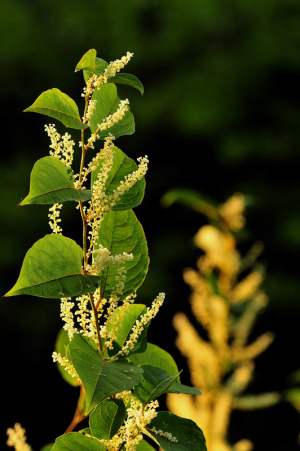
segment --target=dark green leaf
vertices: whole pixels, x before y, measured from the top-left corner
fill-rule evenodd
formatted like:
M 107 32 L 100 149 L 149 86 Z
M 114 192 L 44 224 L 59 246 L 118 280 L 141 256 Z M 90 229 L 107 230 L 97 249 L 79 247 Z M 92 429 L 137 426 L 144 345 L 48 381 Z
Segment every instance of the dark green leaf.
M 75 71 L 76 72 L 80 70 L 84 70 L 91 71 L 91 72 L 95 71 L 95 61 L 96 55 L 97 53 L 95 49 L 91 49 L 85 53 L 76 66 Z
M 178 368 L 172 356 L 167 352 L 154 344 L 148 343 L 147 345 L 147 349 L 144 353 L 140 353 L 129 356 L 129 360 L 138 365 L 150 365 L 154 367 L 160 368 L 164 370 L 171 376 L 173 376 L 179 373 Z M 179 376 L 177 378 L 177 382 L 181 382 Z
M 124 154 L 118 147 L 112 147 L 115 153 L 113 161 L 113 165 L 108 177 L 105 187 L 106 187 L 106 195 L 111 195 L 119 185 L 121 180 L 123 182 L 126 176 L 137 170 L 137 166 L 135 162 Z M 121 198 L 113 208 L 114 211 L 122 211 L 133 208 L 140 204 L 144 196 L 145 184 L 145 177 L 136 182 L 134 186 L 123 194 Z M 95 182 L 103 164 L 101 159 L 100 163 L 96 169 L 92 172 L 91 185 Z
M 92 100 L 97 100 L 97 106 L 90 120 L 90 127 L 93 134 L 96 131 L 98 127 L 106 117 L 116 112 L 118 108 L 120 103 L 120 99 L 117 95 L 117 87 L 113 84 L 103 84 L 99 90 L 96 89 L 92 96 Z M 104 139 L 110 133 L 117 138 L 124 135 L 130 135 L 134 133 L 135 129 L 134 119 L 132 113 L 128 110 L 121 121 L 106 130 L 99 133 L 100 138 Z
M 62 355 L 62 357 L 67 357 L 66 348 L 69 344 L 69 340 L 67 331 L 66 331 L 62 328 L 61 328 L 57 336 L 57 338 L 55 344 L 55 351 L 58 353 Z M 61 375 L 64 380 L 68 383 L 73 386 L 77 386 L 81 384 L 80 383 L 77 379 L 73 377 L 66 371 L 64 367 L 57 362 L 57 368 Z
M 113 336 L 115 331 L 116 338 L 113 343 L 115 348 L 112 350 L 108 350 L 108 355 L 111 356 L 115 355 L 125 344 L 129 338 L 131 333 L 131 330 L 135 323 L 141 316 L 147 312 L 145 305 L 133 304 L 126 307 L 118 307 L 115 311 L 113 316 L 108 320 L 106 328 L 108 332 L 108 337 Z M 129 355 L 135 352 L 142 352 L 146 349 L 147 343 L 146 338 L 148 326 L 145 326 L 141 334 L 138 338 L 134 346 Z M 115 321 L 116 316 L 118 318 L 118 322 Z
M 168 412 L 158 412 L 157 416 L 155 417 L 147 427 L 149 431 L 154 437 L 164 451 L 207 451 L 205 438 L 201 429 L 191 420 L 182 418 Z M 172 437 L 177 439 L 177 443 L 170 440 L 153 431 L 153 427 L 157 431 L 168 432 L 172 434 Z
M 119 73 L 113 77 L 109 79 L 108 78 L 108 83 L 118 83 L 127 85 L 136 89 L 140 91 L 143 96 L 144 90 L 144 88 L 142 84 L 139 79 L 135 76 L 130 74 L 124 73 Z
M 56 157 L 48 156 L 37 161 L 34 166 L 31 174 L 30 191 L 28 195 L 20 204 L 20 206 L 28 204 L 47 204 L 62 203 L 66 201 L 83 201 L 91 199 L 91 192 L 86 190 L 79 190 L 75 189 L 72 170 Z
M 170 386 L 166 392 L 166 393 L 185 394 L 197 395 L 201 395 L 201 393 L 199 389 L 195 387 L 192 387 L 184 385 L 180 383 L 175 382 Z
M 51 451 L 57 451 L 61 450 L 66 451 L 105 451 L 105 447 L 98 440 L 91 437 L 88 437 L 82 434 L 76 432 L 72 432 L 63 435 L 57 438 L 53 447 Z
M 97 243 L 102 245 L 106 248 L 110 250 L 112 255 L 118 255 L 124 252 L 133 254 L 133 260 L 122 263 L 127 272 L 124 282 L 125 286 L 123 292 L 122 299 L 134 292 L 140 286 L 144 279 L 148 270 L 149 261 L 147 245 L 143 229 L 132 210 L 117 212 L 110 212 L 106 213 L 102 222 L 99 232 Z M 115 286 L 115 279 L 119 265 L 113 265 L 106 268 L 100 272 L 100 280 L 99 284 L 101 289 L 101 296 L 107 298 L 111 295 Z
M 31 106 L 24 110 L 26 112 L 34 112 L 49 116 L 53 118 L 57 119 L 61 122 L 67 127 L 75 129 L 84 129 L 88 127 L 87 125 L 82 123 L 77 105 L 69 96 L 57 89 L 53 88 L 42 93 Z
M 92 292 L 97 288 L 99 278 L 96 276 L 83 275 L 81 271 L 82 269 L 82 249 L 71 239 L 58 234 L 46 235 L 46 236 L 35 243 L 28 251 L 25 257 L 18 280 L 14 286 L 5 296 L 28 294 L 39 297 L 59 299 L 63 297 L 67 297 L 78 296 Z
M 145 405 L 157 398 L 168 391 L 168 389 L 173 383 L 178 375 L 171 376 L 163 370 L 159 368 L 148 365 L 143 365 L 140 367 L 144 370 L 143 376 L 141 380 L 134 388 L 134 392 L 140 401 Z
M 126 417 L 126 411 L 124 403 L 121 399 L 109 399 L 100 403 L 93 411 L 90 417 L 90 427 L 92 435 L 97 438 L 100 439 L 110 440 L 118 431 L 122 425 Z
M 116 394 L 133 388 L 142 378 L 143 370 L 130 363 L 126 360 L 104 361 L 99 352 L 95 349 L 93 344 L 90 343 L 79 334 L 75 334 L 70 344 L 70 354 L 72 362 L 83 384 L 86 394 L 86 413 L 90 412 L 95 406 L 109 397 Z

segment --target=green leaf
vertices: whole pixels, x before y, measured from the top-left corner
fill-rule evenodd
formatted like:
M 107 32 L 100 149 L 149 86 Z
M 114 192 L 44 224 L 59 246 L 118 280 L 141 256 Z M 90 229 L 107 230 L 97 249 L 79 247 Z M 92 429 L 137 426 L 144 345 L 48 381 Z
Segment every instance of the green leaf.
M 50 451 L 52 448 L 54 444 L 54 442 L 47 444 L 42 447 L 40 451 Z
M 175 382 L 170 386 L 166 392 L 166 393 L 185 394 L 197 395 L 201 395 L 201 391 L 198 388 L 184 385 L 180 383 Z
M 144 93 L 144 88 L 142 84 L 139 79 L 135 76 L 130 74 L 124 73 L 119 73 L 113 77 L 109 79 L 108 78 L 108 83 L 118 83 L 130 86 L 140 91 L 143 96 Z
M 67 357 L 66 348 L 69 344 L 69 340 L 67 331 L 66 331 L 62 328 L 61 328 L 57 336 L 55 344 L 55 351 L 60 354 L 63 356 L 61 357 Z M 77 379 L 73 377 L 66 371 L 64 367 L 57 362 L 56 364 L 59 372 L 64 380 L 71 385 L 75 387 L 76 386 L 80 385 L 80 383 Z
M 53 447 L 51 450 L 53 451 L 57 451 L 61 450 L 66 451 L 66 450 L 73 451 L 105 451 L 105 447 L 97 439 L 90 437 L 86 436 L 77 432 L 72 432 L 63 435 L 57 438 Z
M 137 166 L 133 159 L 127 157 L 118 147 L 112 147 L 115 153 L 113 161 L 113 165 L 111 171 L 109 172 L 105 187 L 106 189 L 105 193 L 109 196 L 114 192 L 119 185 L 121 180 L 123 182 L 126 176 L 137 170 Z M 123 194 L 121 198 L 112 209 L 115 211 L 122 211 L 133 208 L 140 204 L 144 196 L 145 186 L 145 177 L 136 182 L 134 186 Z M 91 180 L 91 186 L 94 183 L 102 167 L 103 162 L 100 159 L 100 163 L 92 173 Z
M 117 212 L 110 212 L 106 213 L 100 227 L 97 243 L 102 245 L 106 248 L 110 250 L 112 255 L 118 255 L 124 252 L 133 254 L 133 260 L 122 263 L 127 272 L 124 282 L 124 288 L 121 300 L 133 293 L 142 283 L 148 270 L 149 260 L 146 240 L 143 229 L 140 223 L 132 210 Z M 99 275 L 100 279 L 99 284 L 102 297 L 109 298 L 112 293 L 115 286 L 115 279 L 119 265 L 112 265 L 102 270 Z
M 95 61 L 96 55 L 97 53 L 95 49 L 90 49 L 90 50 L 86 52 L 76 66 L 75 71 L 76 72 L 80 70 L 84 70 L 91 71 L 91 72 L 95 71 Z
M 76 103 L 67 95 L 59 90 L 60 89 L 53 88 L 42 93 L 31 106 L 24 110 L 26 112 L 34 112 L 49 116 L 53 118 L 57 119 L 61 122 L 67 127 L 75 129 L 84 129 L 88 127 L 88 125 L 82 123 Z
M 168 389 L 173 383 L 178 375 L 171 376 L 163 370 L 159 368 L 148 365 L 142 365 L 141 367 L 144 371 L 142 379 L 134 388 L 134 392 L 140 401 L 145 405 L 157 398 L 168 391 Z
M 116 394 L 133 388 L 142 378 L 143 370 L 125 360 L 107 361 L 103 359 L 98 351 L 94 348 L 94 344 L 89 342 L 79 334 L 75 334 L 69 346 L 72 363 L 76 370 L 83 384 L 86 394 L 86 413 L 90 412 L 95 406 L 109 397 Z
M 92 435 L 97 438 L 100 439 L 110 440 L 118 431 L 122 425 L 126 417 L 126 411 L 124 403 L 121 399 L 108 399 L 99 404 L 93 411 L 90 417 L 90 427 Z
M 147 441 L 143 440 L 141 440 L 138 444 L 136 448 L 136 451 L 155 451 L 155 450 Z
M 90 128 L 93 134 L 97 129 L 99 124 L 108 116 L 116 112 L 121 101 L 117 95 L 117 87 L 113 84 L 103 84 L 99 90 L 97 89 L 93 92 L 92 100 L 97 100 L 97 106 L 90 120 Z M 134 133 L 135 129 L 134 119 L 131 112 L 127 111 L 121 121 L 104 131 L 100 132 L 98 136 L 103 139 L 110 133 L 117 138 L 124 135 L 130 135 Z
M 113 343 L 115 349 L 111 350 L 108 350 L 108 355 L 113 356 L 123 347 L 130 336 L 132 328 L 137 320 L 144 314 L 147 312 L 145 305 L 134 304 L 124 307 L 122 306 L 117 308 L 114 312 L 113 317 L 110 317 L 107 323 L 107 327 L 108 337 L 116 335 L 116 338 Z M 147 343 L 146 338 L 148 326 L 144 326 L 144 329 L 141 334 L 138 338 L 133 348 L 127 356 L 135 352 L 142 352 L 146 349 Z M 115 318 L 119 318 L 116 323 Z
M 142 365 L 150 365 L 154 367 L 160 368 L 164 370 L 171 376 L 177 375 L 179 372 L 178 368 L 172 356 L 168 352 L 153 344 L 149 343 L 147 345 L 147 349 L 144 353 L 140 353 L 132 355 L 129 358 L 130 361 L 139 366 Z M 177 378 L 177 382 L 181 382 L 179 376 Z
M 35 243 L 28 251 L 24 259 L 19 278 L 14 286 L 5 296 L 28 294 L 39 297 L 59 299 L 63 297 L 67 297 L 78 296 L 92 292 L 97 288 L 99 278 L 96 276 L 82 275 L 82 249 L 71 239 L 58 234 L 46 235 L 46 236 Z
M 84 79 L 86 83 L 89 78 L 89 77 L 93 75 L 93 74 L 100 75 L 104 74 L 106 67 L 107 69 L 108 64 L 105 60 L 96 57 L 95 60 L 95 65 L 94 70 L 90 71 L 88 70 L 84 70 L 83 75 L 84 73 Z
M 202 430 L 198 427 L 196 423 L 191 420 L 182 418 L 168 412 L 158 412 L 157 416 L 150 423 L 147 428 L 159 444 L 164 451 L 207 451 L 205 439 Z M 153 427 L 158 431 L 171 433 L 173 438 L 177 438 L 177 442 L 170 441 L 170 440 L 153 431 Z
M 47 204 L 62 203 L 66 201 L 85 201 L 91 199 L 91 192 L 86 190 L 78 190 L 75 188 L 72 169 L 66 166 L 58 157 L 48 156 L 38 160 L 35 164 L 31 173 L 30 187 L 30 191 L 26 198 L 20 203 L 20 207 L 27 204 Z

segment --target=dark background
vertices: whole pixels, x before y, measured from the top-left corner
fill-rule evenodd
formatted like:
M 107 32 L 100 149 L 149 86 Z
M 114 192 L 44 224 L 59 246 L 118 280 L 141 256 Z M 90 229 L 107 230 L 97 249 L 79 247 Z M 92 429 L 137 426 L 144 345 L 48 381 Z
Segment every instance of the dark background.
M 252 204 L 247 213 L 249 242 L 242 243 L 245 251 L 253 240 L 262 241 L 266 247 L 261 260 L 266 266 L 265 290 L 270 298 L 270 304 L 260 317 L 252 336 L 268 330 L 274 331 L 276 341 L 265 354 L 257 359 L 256 376 L 248 391 L 252 393 L 273 390 L 284 391 L 289 385 L 289 375 L 299 367 L 299 304 L 300 194 L 299 167 L 300 122 L 299 95 L 300 67 L 300 5 L 298 0 L 171 0 L 80 0 L 2 0 L 0 10 L 1 113 L 2 117 L 0 186 L 1 210 L 1 294 L 7 292 L 16 281 L 25 253 L 33 243 L 50 231 L 47 221 L 48 207 L 30 206 L 18 209 L 17 205 L 28 193 L 30 171 L 36 160 L 48 154 L 49 141 L 42 127 L 52 119 L 22 112 L 43 91 L 56 86 L 81 105 L 82 73 L 73 74 L 75 66 L 87 49 L 96 48 L 99 56 L 108 61 L 119 58 L 128 51 L 135 54 L 125 71 L 137 75 L 146 87 L 144 96 L 127 87 L 119 86 L 120 98 L 129 97 L 136 122 L 136 134 L 118 139 L 117 145 L 131 158 L 149 154 L 150 164 L 145 200 L 135 211 L 147 235 L 151 262 L 148 277 L 139 291 L 138 301 L 148 303 L 161 291 L 167 292 L 166 303 L 150 328 L 149 340 L 172 352 L 183 371 L 183 381 L 189 383 L 186 365 L 173 345 L 175 334 L 170 320 L 177 310 L 188 311 L 188 288 L 182 281 L 182 268 L 194 265 L 199 254 L 191 239 L 203 222 L 201 215 L 177 205 L 165 210 L 159 200 L 168 189 L 180 186 L 194 188 L 221 203 L 237 190 L 252 197 Z M 71 420 L 76 404 L 76 390 L 62 381 L 51 358 L 56 335 L 61 326 L 58 301 L 21 296 L 2 300 L 0 305 L 1 343 L 1 450 L 5 445 L 5 429 L 18 421 L 26 428 L 29 442 L 36 451 L 63 432 Z M 288 404 L 284 402 L 275 407 L 252 413 L 234 413 L 230 429 L 231 443 L 243 438 L 253 439 L 256 451 L 295 451 L 299 425 L 298 413 Z M 64 234 L 80 241 L 73 231 L 81 223 L 69 204 L 62 212 Z M 75 131 L 73 135 L 77 142 L 80 134 Z

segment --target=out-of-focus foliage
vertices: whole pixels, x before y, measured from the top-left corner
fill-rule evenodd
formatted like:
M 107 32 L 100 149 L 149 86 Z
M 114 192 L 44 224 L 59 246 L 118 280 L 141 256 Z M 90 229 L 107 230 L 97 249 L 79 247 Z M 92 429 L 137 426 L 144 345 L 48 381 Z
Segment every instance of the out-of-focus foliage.
M 124 150 L 129 145 L 132 156 L 149 154 L 151 171 L 147 181 L 147 196 L 138 213 L 149 241 L 151 264 L 147 280 L 141 293 L 149 303 L 157 286 L 167 293 L 166 316 L 170 317 L 181 307 L 188 291 L 181 280 L 181 270 L 197 257 L 190 239 L 199 227 L 197 214 L 177 206 L 164 210 L 159 207 L 159 199 L 166 190 L 179 185 L 201 190 L 219 201 L 237 190 L 252 197 L 253 208 L 249 208 L 247 221 L 253 237 L 265 243 L 264 259 L 268 262 L 265 290 L 272 300 L 264 321 L 277 337 L 269 352 L 270 358 L 261 361 L 263 376 L 265 368 L 273 368 L 274 384 L 270 389 L 285 387 L 285 376 L 299 367 L 298 356 L 281 350 L 299 341 L 299 298 L 300 286 L 297 262 L 300 248 L 299 173 L 300 114 L 298 88 L 300 73 L 300 3 L 296 0 L 266 0 L 262 2 L 247 0 L 214 1 L 178 0 L 91 0 L 87 2 L 68 0 L 2 0 L 0 6 L 1 110 L 3 127 L 0 172 L 1 232 L 0 237 L 1 259 L 1 289 L 4 294 L 15 279 L 18 271 L 16 263 L 22 259 L 26 251 L 43 233 L 37 225 L 42 223 L 46 210 L 34 208 L 35 221 L 21 209 L 13 208 L 29 193 L 28 177 L 35 160 L 43 156 L 48 142 L 43 130 L 44 120 L 22 115 L 22 110 L 32 102 L 32 98 L 51 86 L 56 86 L 78 102 L 77 92 L 83 81 L 79 72 L 70 83 L 66 77 L 74 62 L 89 48 L 97 48 L 107 61 L 129 51 L 136 53 L 128 69 L 144 81 L 145 95 L 141 98 L 138 91 L 132 93 L 132 103 L 140 135 L 121 138 Z M 45 301 L 45 311 L 37 311 L 34 300 L 24 303 L 21 298 L 16 301 L 13 316 L 8 301 L 3 301 L 0 312 L 8 327 L 1 332 L 15 351 L 14 360 L 10 349 L 5 349 L 3 358 L 10 362 L 11 375 L 18 374 L 20 366 L 15 363 L 22 355 L 24 366 L 33 358 L 40 367 L 41 376 L 50 379 L 54 392 L 49 388 L 49 400 L 53 401 L 59 377 L 49 361 L 47 366 L 40 355 L 50 355 L 57 331 L 55 325 L 58 312 L 55 306 Z M 252 434 L 267 438 L 274 451 L 297 451 L 293 446 L 299 419 L 287 408 L 280 412 L 262 434 L 260 414 L 251 419 Z M 17 402 L 25 406 L 32 402 L 29 385 L 22 400 L 11 398 L 6 410 L 7 427 L 15 421 L 14 406 Z M 42 419 L 35 417 L 35 423 L 29 426 L 23 419 L 28 416 L 25 407 L 20 412 L 20 422 L 25 424 L 29 435 L 38 441 L 37 429 L 43 428 Z M 165 329 L 166 317 L 162 327 L 171 350 L 174 337 L 171 327 Z M 286 417 L 284 442 L 277 426 Z M 26 378 L 34 385 L 40 384 L 34 375 L 27 373 Z M 24 331 L 22 343 L 18 343 L 13 332 Z M 32 126 L 40 120 L 40 133 L 32 134 Z M 28 322 L 34 336 L 33 343 L 26 332 Z M 264 390 L 264 379 L 257 380 L 259 392 Z M 266 449 L 262 438 L 261 446 L 256 439 L 257 451 Z M 274 367 L 274 360 L 279 354 L 282 363 Z M 125 98 L 130 87 L 120 86 Z M 64 224 L 69 218 L 67 208 L 63 215 Z M 275 427 L 279 435 L 270 442 Z M 70 234 L 77 228 L 70 222 Z M 49 229 L 45 220 L 44 235 Z M 153 210 L 160 220 L 153 219 Z M 40 406 L 32 404 L 33 411 Z M 64 397 L 68 393 L 63 385 Z M 61 417 L 62 429 L 66 425 Z
M 245 206 L 245 197 L 240 194 L 233 195 L 224 203 L 218 206 L 203 200 L 203 196 L 198 195 L 194 192 L 176 190 L 168 193 L 164 196 L 165 203 L 178 201 L 187 203 L 199 212 L 203 213 L 211 223 L 203 225 L 194 237 L 194 242 L 203 252 L 197 263 L 197 270 L 188 267 L 184 272 L 184 279 L 191 289 L 190 299 L 192 312 L 198 324 L 197 329 L 185 313 L 179 313 L 175 315 L 173 324 L 178 334 L 176 345 L 187 361 L 193 386 L 201 388 L 203 394 L 200 399 L 187 395 L 167 394 L 167 404 L 171 412 L 179 413 L 203 426 L 206 436 L 208 449 L 212 451 L 252 451 L 253 445 L 249 440 L 241 439 L 232 447 L 228 441 L 228 431 L 231 413 L 234 409 L 245 410 L 252 410 L 273 405 L 279 401 L 280 396 L 277 392 L 252 395 L 244 393 L 253 378 L 254 368 L 254 360 L 269 347 L 273 340 L 272 334 L 264 333 L 250 342 L 249 337 L 258 314 L 266 305 L 268 300 L 261 286 L 263 279 L 262 271 L 256 261 L 257 257 L 260 252 L 260 246 L 254 245 L 244 257 L 238 250 L 235 234 L 243 230 L 245 226 L 244 210 Z M 198 332 L 202 328 L 206 333 Z

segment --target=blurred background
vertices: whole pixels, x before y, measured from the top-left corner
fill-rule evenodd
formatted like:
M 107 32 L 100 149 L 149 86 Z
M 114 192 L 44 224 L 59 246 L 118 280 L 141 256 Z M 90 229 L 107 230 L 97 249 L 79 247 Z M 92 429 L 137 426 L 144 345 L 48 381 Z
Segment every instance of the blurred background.
M 120 99 L 129 97 L 136 124 L 136 134 L 119 138 L 116 144 L 132 159 L 147 154 L 150 160 L 145 199 L 135 211 L 144 228 L 148 243 L 151 262 L 148 277 L 138 293 L 138 301 L 149 304 L 159 292 L 166 291 L 166 303 L 149 330 L 149 340 L 169 351 L 183 370 L 182 381 L 188 383 L 186 364 L 174 346 L 175 332 L 172 326 L 172 316 L 178 311 L 189 311 L 189 288 L 183 282 L 182 269 L 194 265 L 199 254 L 193 243 L 193 237 L 204 221 L 200 215 L 179 205 L 163 208 L 160 201 L 167 190 L 180 186 L 196 189 L 220 203 L 237 191 L 252 198 L 247 213 L 247 238 L 242 245 L 246 251 L 254 240 L 264 242 L 265 249 L 260 261 L 265 264 L 267 276 L 263 287 L 271 301 L 257 322 L 252 336 L 270 329 L 276 336 L 275 342 L 257 361 L 255 378 L 249 389 L 253 393 L 276 390 L 282 392 L 290 387 L 289 375 L 300 367 L 299 354 L 300 283 L 298 262 L 300 246 L 300 182 L 299 178 L 300 106 L 299 82 L 300 78 L 300 3 L 295 0 L 184 0 L 89 0 L 2 0 L 0 8 L 1 113 L 2 135 L 0 178 L 1 218 L 1 294 L 7 292 L 16 281 L 25 253 L 33 243 L 49 232 L 47 207 L 33 206 L 18 209 L 17 205 L 28 193 L 30 172 L 36 160 L 47 155 L 49 142 L 43 127 L 49 120 L 42 116 L 22 113 L 42 91 L 55 87 L 69 95 L 82 106 L 83 73 L 74 73 L 75 66 L 87 49 L 96 48 L 99 57 L 109 61 L 119 58 L 129 51 L 135 54 L 125 71 L 136 75 L 144 84 L 146 94 L 118 85 Z M 58 301 L 24 297 L 2 299 L 0 306 L 2 414 L 0 438 L 2 450 L 6 445 L 5 429 L 18 421 L 26 428 L 29 442 L 36 451 L 62 433 L 72 420 L 78 394 L 62 380 L 51 358 L 56 335 L 61 326 Z M 248 438 L 255 443 L 255 450 L 293 451 L 298 449 L 299 415 L 290 404 L 283 402 L 274 407 L 257 412 L 233 414 L 230 430 L 230 441 Z M 74 231 L 81 220 L 68 204 L 62 212 L 64 234 L 80 242 Z M 74 131 L 73 138 L 79 141 L 79 132 Z

